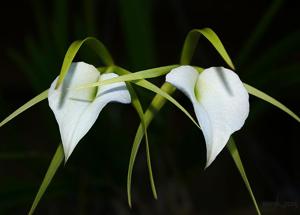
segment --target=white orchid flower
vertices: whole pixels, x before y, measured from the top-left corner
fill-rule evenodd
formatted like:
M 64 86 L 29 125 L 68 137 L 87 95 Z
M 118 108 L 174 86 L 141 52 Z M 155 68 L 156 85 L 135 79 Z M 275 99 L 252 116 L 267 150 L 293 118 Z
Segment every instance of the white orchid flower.
M 249 113 L 249 95 L 243 84 L 237 75 L 237 74 L 230 70 L 222 67 L 213 67 L 206 69 L 200 73 L 197 70 L 190 66 L 181 66 L 174 69 L 166 75 L 166 81 L 173 85 L 185 94 L 192 102 L 197 119 L 203 132 L 206 143 L 207 155 L 207 159 L 206 168 L 210 165 L 225 146 L 231 134 L 240 129 L 243 125 Z
M 80 61 L 79 63 L 72 63 L 67 75 L 57 90 L 55 88 L 58 78 L 56 78 L 50 87 L 48 97 L 49 105 L 53 112 L 58 123 L 60 132 L 65 155 L 65 160 L 66 162 L 78 143 L 90 129 L 95 122 L 103 108 L 110 102 L 131 103 L 131 98 L 124 82 L 116 83 L 99 87 L 80 89 L 73 89 L 81 85 L 92 83 L 99 81 L 113 78 L 119 76 L 113 73 L 102 74 L 93 66 Z

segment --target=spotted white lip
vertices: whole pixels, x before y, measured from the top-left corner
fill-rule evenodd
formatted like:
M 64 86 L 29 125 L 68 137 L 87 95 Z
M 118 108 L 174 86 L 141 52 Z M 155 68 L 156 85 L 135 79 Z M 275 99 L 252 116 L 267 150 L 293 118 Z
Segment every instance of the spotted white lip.
M 190 66 L 181 66 L 174 69 L 166 75 L 166 81 L 172 84 L 186 95 L 192 102 L 197 119 L 203 132 L 206 143 L 207 153 L 207 159 L 206 168 L 210 165 L 225 146 L 231 134 L 240 129 L 243 125 L 249 113 L 249 95 L 243 84 L 236 73 L 228 69 L 221 67 L 213 67 L 206 69 L 200 73 Z
M 66 162 L 78 143 L 90 129 L 93 125 L 98 117 L 102 109 L 110 102 L 131 103 L 131 98 L 124 82 L 115 83 L 98 87 L 82 89 L 79 90 L 74 88 L 82 85 L 96 82 L 102 80 L 110 79 L 118 76 L 117 74 L 111 73 L 101 75 L 97 69 L 93 66 L 82 62 L 72 63 L 67 75 L 57 90 L 55 88 L 58 77 L 53 82 L 49 90 L 48 99 L 49 105 L 53 112 L 58 123 L 64 150 Z

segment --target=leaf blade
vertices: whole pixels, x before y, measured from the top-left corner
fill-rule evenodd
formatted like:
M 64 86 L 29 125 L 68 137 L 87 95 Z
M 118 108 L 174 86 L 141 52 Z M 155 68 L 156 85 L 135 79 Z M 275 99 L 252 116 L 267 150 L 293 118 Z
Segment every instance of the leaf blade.
M 52 159 L 48 169 L 43 180 L 41 185 L 37 193 L 30 209 L 28 215 L 32 215 L 34 212 L 38 204 L 46 190 L 55 174 L 59 166 L 60 166 L 64 159 L 64 153 L 62 145 L 60 143 Z
M 90 84 L 83 85 L 76 88 L 77 89 L 82 89 L 92 87 L 101 86 L 115 83 L 120 82 L 125 82 L 143 79 L 149 78 L 153 78 L 161 76 L 167 74 L 170 70 L 179 66 L 180 65 L 171 65 L 169 66 L 159 67 L 157 68 L 144 70 L 132 73 L 123 73 L 123 75 L 111 79 L 105 80 L 100 82 L 100 81 Z M 112 67 L 115 68 L 115 67 L 116 66 Z
M 292 111 L 280 102 L 272 97 L 261 91 L 245 83 L 244 84 L 244 85 L 248 92 L 250 94 L 267 102 L 271 104 L 280 109 L 289 115 L 297 121 L 300 122 L 300 118 Z
M 236 167 L 237 167 L 247 189 L 253 202 L 253 203 L 258 214 L 259 215 L 261 215 L 261 213 L 254 195 L 252 191 L 251 187 L 244 169 L 240 156 L 236 145 L 235 142 L 231 136 L 227 144 L 227 148 L 229 151 L 235 163 Z
M 83 40 L 79 40 L 72 43 L 68 49 L 65 55 L 64 59 L 59 76 L 59 78 L 57 82 L 56 88 L 61 84 L 65 77 L 73 60 L 81 47 L 85 44 L 92 48 L 95 52 L 106 65 L 110 66 L 114 64 L 113 60 L 110 54 L 102 42 L 93 37 L 88 37 Z
M 234 70 L 235 68 L 228 54 L 221 41 L 217 35 L 212 29 L 208 28 L 204 28 L 202 29 L 194 29 L 190 31 L 186 37 L 182 51 L 180 61 L 181 64 L 190 64 L 193 55 L 197 46 L 199 39 L 201 35 L 205 37 L 213 46 L 217 51 L 226 63 Z
M 48 96 L 48 90 L 46 90 L 44 91 L 32 99 L 27 102 L 7 117 L 0 123 L 0 127 L 4 126 L 7 123 L 13 119 L 17 116 L 31 107 L 47 98 Z
M 200 127 L 198 124 L 188 112 L 184 107 L 179 104 L 176 100 L 165 91 L 161 90 L 160 88 L 148 81 L 141 79 L 143 80 L 130 81 L 133 83 L 139 86 L 149 90 L 163 97 L 173 104 L 185 114 L 199 129 Z M 120 67 L 115 67 L 115 69 L 121 73 L 123 70 L 123 74 L 127 74 L 130 73 L 126 70 Z M 167 84 L 168 87 L 171 84 Z
M 140 118 L 144 134 L 145 134 L 146 149 L 147 163 L 149 175 L 150 183 L 153 195 L 156 200 L 157 198 L 157 193 L 153 176 L 150 153 L 148 136 L 147 132 L 147 128 L 145 123 L 144 114 L 141 104 L 135 92 L 130 83 L 126 83 L 132 99 L 132 103 L 138 114 Z M 128 203 L 130 207 L 132 207 L 131 198 L 131 192 L 132 176 L 133 168 L 136 156 L 138 151 L 139 146 L 139 142 L 138 144 L 133 144 L 130 157 L 128 170 L 127 179 L 127 191 Z

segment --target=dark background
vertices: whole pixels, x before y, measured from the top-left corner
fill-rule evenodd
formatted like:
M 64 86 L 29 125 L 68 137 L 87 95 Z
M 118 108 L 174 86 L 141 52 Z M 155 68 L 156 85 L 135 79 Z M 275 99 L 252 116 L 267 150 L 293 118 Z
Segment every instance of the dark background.
M 211 27 L 218 34 L 237 67 L 237 72 L 243 81 L 260 89 L 281 101 L 300 115 L 300 37 L 299 8 L 297 1 L 265 0 L 240 1 L 234 0 L 223 1 L 143 0 L 79 1 L 61 0 L 45 1 L 32 0 L 28 1 L 1 1 L 0 25 L 1 29 L 0 54 L 0 118 L 4 119 L 7 115 L 43 90 L 47 89 L 58 74 L 65 52 L 72 41 L 89 36 L 96 36 L 108 47 L 117 64 L 133 71 L 177 63 L 186 33 L 193 28 Z M 114 214 L 122 215 L 133 214 L 255 214 L 254 207 L 241 178 L 227 150 L 222 152 L 208 169 L 204 172 L 205 147 L 202 135 L 185 116 L 171 105 L 167 104 L 155 119 L 149 129 L 154 174 L 158 191 L 158 201 L 152 199 L 147 172 L 144 146 L 138 155 L 133 177 L 133 209 L 128 209 L 126 193 L 126 176 L 131 146 L 139 120 L 132 107 L 128 105 L 110 104 L 101 114 L 96 124 L 80 143 L 65 166 L 60 168 L 37 208 L 36 214 Z M 258 99 L 252 98 L 250 115 L 243 129 L 234 135 L 253 190 L 263 214 L 300 214 L 300 188 L 299 123 L 281 111 Z M 47 102 L 43 101 L 0 129 L 0 214 L 26 214 L 39 187 L 60 139 L 54 116 L 48 107 Z M 193 61 L 194 65 L 206 67 L 225 64 L 204 38 L 200 43 Z M 82 50 L 77 60 L 84 60 L 97 65 L 101 65 L 88 50 Z M 154 94 L 137 88 L 145 109 Z M 192 111 L 191 104 L 180 92 L 174 95 L 187 109 Z M 162 84 L 162 78 L 154 81 Z

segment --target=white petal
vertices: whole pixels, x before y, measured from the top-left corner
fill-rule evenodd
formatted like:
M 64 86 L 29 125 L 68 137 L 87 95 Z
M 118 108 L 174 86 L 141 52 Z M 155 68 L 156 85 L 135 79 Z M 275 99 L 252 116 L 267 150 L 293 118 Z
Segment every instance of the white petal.
M 207 155 L 207 161 L 206 168 L 210 165 L 225 146 L 231 134 L 240 129 L 243 125 L 249 113 L 249 96 L 240 79 L 233 71 L 220 67 L 213 67 L 205 70 L 198 76 L 194 86 L 190 86 L 186 85 L 183 91 L 186 95 L 188 90 L 190 93 L 193 88 L 199 94 L 196 99 L 191 99 L 193 103 L 194 109 L 199 123 L 202 129 L 206 141 Z M 171 81 L 168 81 L 176 87 L 178 86 Z M 183 69 L 180 76 L 183 76 L 184 71 Z M 181 89 L 183 86 L 182 84 L 177 88 Z M 195 79 L 192 75 L 191 79 Z M 180 84 L 180 81 L 175 82 Z M 185 79 L 189 79 L 186 76 Z
M 193 67 L 189 66 L 185 65 L 187 66 L 181 66 L 171 70 L 171 72 L 166 75 L 166 82 L 168 82 L 175 86 L 175 87 L 181 91 L 188 97 L 193 101 L 195 100 L 195 95 L 194 88 L 196 84 L 199 74 Z
M 57 80 L 57 78 L 52 84 L 50 88 L 48 97 L 49 105 L 54 113 L 59 126 L 62 141 L 65 155 L 65 160 L 67 160 L 78 143 L 89 130 L 95 122 L 104 106 L 108 103 L 112 101 L 124 103 L 130 103 L 130 96 L 127 90 L 125 83 L 122 82 L 101 87 L 90 88 L 78 90 L 67 90 L 70 88 L 110 78 L 118 76 L 115 74 L 107 74 L 101 75 L 95 67 L 85 63 L 81 62 L 79 63 L 72 63 L 67 75 L 62 85 L 55 91 L 55 87 Z

